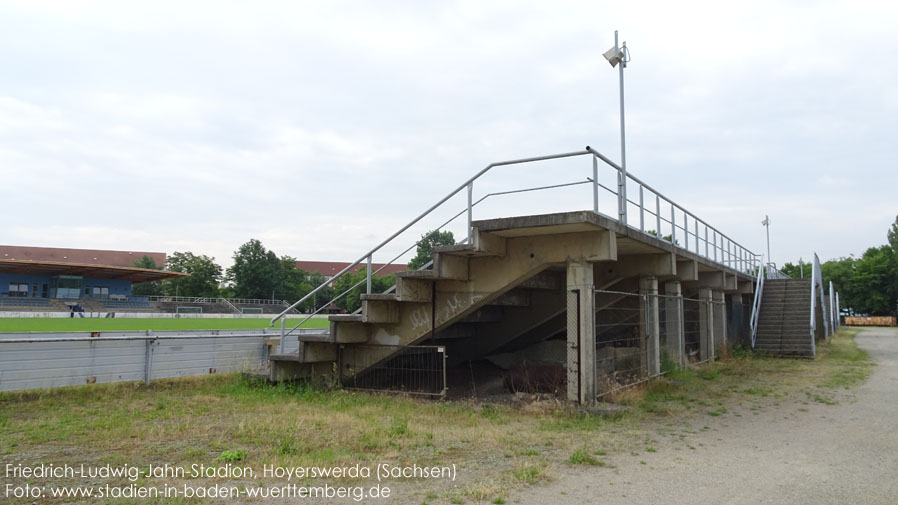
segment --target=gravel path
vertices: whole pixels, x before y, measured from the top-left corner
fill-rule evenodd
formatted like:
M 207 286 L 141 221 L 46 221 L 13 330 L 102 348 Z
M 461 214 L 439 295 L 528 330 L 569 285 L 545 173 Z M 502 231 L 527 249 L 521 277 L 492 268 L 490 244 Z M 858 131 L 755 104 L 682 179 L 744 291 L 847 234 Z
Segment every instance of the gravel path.
M 554 473 L 562 475 L 547 486 L 535 486 L 521 490 L 510 497 L 509 503 L 540 504 L 759 504 L 898 504 L 898 329 L 863 329 L 855 338 L 859 346 L 867 351 L 876 363 L 868 382 L 852 390 L 834 406 L 812 401 L 805 404 L 789 401 L 762 409 L 756 416 L 747 409 L 726 416 L 692 419 L 694 430 L 684 443 L 674 438 L 657 437 L 656 452 L 641 452 L 637 455 L 619 455 L 607 460 L 616 467 L 560 468 Z

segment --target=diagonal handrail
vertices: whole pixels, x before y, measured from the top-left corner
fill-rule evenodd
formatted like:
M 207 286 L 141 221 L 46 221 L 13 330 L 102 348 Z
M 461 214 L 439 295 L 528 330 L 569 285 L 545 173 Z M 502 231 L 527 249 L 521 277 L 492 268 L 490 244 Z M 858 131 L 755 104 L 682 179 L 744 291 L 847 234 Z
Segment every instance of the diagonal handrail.
M 489 193 L 472 203 L 472 208 L 491 197 L 512 194 L 580 185 L 594 182 L 590 177 L 582 181 L 505 191 Z M 301 320 L 289 330 L 284 333 L 282 337 L 290 336 L 296 330 L 315 315 L 319 314 L 322 310 L 351 292 L 363 283 L 367 282 L 367 278 L 358 282 L 318 308 Z M 376 270 L 368 275 L 375 275 L 420 244 L 427 237 L 423 237 Z M 466 207 L 443 223 L 434 230 L 439 231 L 468 211 Z M 429 268 L 433 263 L 432 259 L 416 270 L 423 270 Z M 394 284 L 382 293 L 387 294 L 395 290 L 397 286 Z M 464 238 L 455 245 L 461 245 L 467 243 L 468 239 Z M 353 313 L 358 314 L 360 309 Z M 333 282 L 332 278 L 327 282 Z
M 750 322 L 751 342 L 752 349 L 754 349 L 756 342 L 756 337 L 758 329 L 758 324 L 764 285 L 765 281 L 764 269 L 763 266 L 759 266 L 757 274 L 756 285 L 753 302 Z M 759 265 L 764 265 L 763 264 L 763 253 L 760 257 Z
M 348 272 L 360 264 L 393 240 L 463 190 L 468 188 L 468 238 L 471 238 L 470 224 L 472 220 L 471 212 L 473 183 L 493 168 L 503 166 L 580 156 L 590 153 L 586 150 L 573 152 L 495 162 L 488 165 L 433 205 L 365 254 L 343 269 L 330 279 L 326 281 L 276 316 L 270 320 L 270 324 L 274 325 L 276 321 L 284 318 L 288 311 L 303 303 L 330 283 L 334 282 Z

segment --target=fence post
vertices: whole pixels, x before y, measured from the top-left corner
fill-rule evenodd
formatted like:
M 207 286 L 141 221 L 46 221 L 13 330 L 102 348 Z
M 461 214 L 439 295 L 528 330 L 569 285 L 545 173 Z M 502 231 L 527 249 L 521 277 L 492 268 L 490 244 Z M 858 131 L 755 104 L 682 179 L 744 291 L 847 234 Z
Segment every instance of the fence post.
M 646 365 L 646 372 L 649 377 L 659 374 L 661 369 L 660 358 L 659 315 L 658 296 L 658 281 L 656 277 L 642 277 L 640 280 L 640 293 L 643 300 L 641 318 L 644 329 L 647 344 L 645 353 Z
M 154 338 L 149 338 L 145 340 L 146 344 L 145 357 L 145 385 L 149 386 L 150 385 L 152 370 L 153 346 L 156 339 Z M 147 330 L 146 334 L 148 337 L 152 336 L 152 331 Z
M 598 182 L 598 160 L 597 156 L 593 155 L 593 163 L 592 167 L 593 177 L 593 195 L 594 213 L 599 215 L 599 198 L 598 193 L 599 189 Z

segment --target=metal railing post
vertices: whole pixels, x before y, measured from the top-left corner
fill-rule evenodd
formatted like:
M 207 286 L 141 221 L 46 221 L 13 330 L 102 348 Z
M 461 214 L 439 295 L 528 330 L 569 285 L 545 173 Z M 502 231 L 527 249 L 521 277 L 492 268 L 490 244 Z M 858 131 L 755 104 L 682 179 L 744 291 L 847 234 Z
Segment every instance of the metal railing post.
M 660 200 L 660 196 L 656 194 L 656 230 L 658 238 L 660 239 L 662 238 L 661 229 Z
M 695 250 L 696 254 L 700 254 L 699 251 L 699 228 L 698 221 L 696 218 L 694 221 L 694 226 L 695 246 Z
M 598 172 L 598 158 L 593 154 L 592 161 L 593 185 L 593 203 L 594 213 L 599 214 L 599 195 Z
M 675 212 L 675 208 L 672 204 L 671 207 L 671 224 L 672 230 L 670 243 L 675 244 L 676 242 L 676 227 Z
M 366 286 L 366 293 L 370 295 L 372 292 L 372 255 L 369 254 L 367 258 L 367 263 Z
M 645 231 L 645 203 L 642 196 L 642 183 L 639 186 L 639 231 Z
M 279 345 L 279 353 L 284 355 L 285 351 L 285 345 L 286 333 L 285 329 L 286 321 L 286 317 L 281 318 L 281 329 Z
M 471 244 L 473 239 L 472 219 L 473 195 L 473 181 L 470 181 L 467 187 L 467 231 L 468 243 Z
M 705 249 L 705 257 L 708 258 L 710 257 L 709 254 L 708 229 L 708 227 L 706 224 L 704 229 L 705 231 L 704 235 Z

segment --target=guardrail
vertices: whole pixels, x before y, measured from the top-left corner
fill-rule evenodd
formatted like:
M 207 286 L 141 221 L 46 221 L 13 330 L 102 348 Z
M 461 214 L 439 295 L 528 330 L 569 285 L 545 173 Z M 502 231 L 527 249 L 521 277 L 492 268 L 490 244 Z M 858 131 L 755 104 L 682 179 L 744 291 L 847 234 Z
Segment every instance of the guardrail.
M 465 208 L 436 229 L 440 229 L 462 215 L 466 215 L 466 242 L 470 243 L 474 232 L 472 227 L 474 207 L 488 197 L 492 196 L 591 183 L 593 187 L 593 211 L 599 213 L 600 189 L 609 192 L 617 201 L 618 215 L 609 217 L 630 228 L 654 235 L 711 261 L 744 273 L 761 266 L 759 257 L 743 246 L 625 170 L 596 150 L 588 146 L 583 150 L 550 155 L 496 162 L 489 164 L 422 213 L 336 274 L 271 319 L 272 326 L 280 319 L 282 340 L 290 333 L 286 331 L 286 314 L 365 262 L 366 268 L 366 292 L 371 295 L 371 277 L 415 247 L 417 242 L 375 271 L 372 270 L 372 256 L 455 196 L 466 190 L 467 204 Z M 519 165 L 583 156 L 590 156 L 592 164 L 592 176 L 584 181 L 491 193 L 474 202 L 474 186 L 476 181 L 496 167 Z M 613 172 L 616 183 L 613 189 L 600 183 L 600 162 L 602 167 Z M 631 182 L 637 186 L 638 201 L 628 199 L 626 185 Z M 631 208 L 638 211 L 640 227 L 629 225 L 628 218 Z M 646 215 L 654 217 L 655 230 L 646 229 Z M 335 301 L 360 286 L 361 282 L 334 298 Z M 654 210 L 646 205 L 646 195 L 654 198 Z M 680 245 L 678 236 L 682 236 L 684 243 Z

